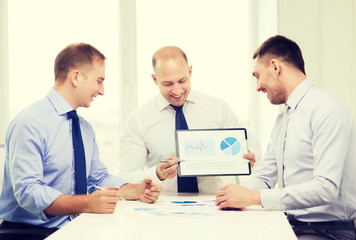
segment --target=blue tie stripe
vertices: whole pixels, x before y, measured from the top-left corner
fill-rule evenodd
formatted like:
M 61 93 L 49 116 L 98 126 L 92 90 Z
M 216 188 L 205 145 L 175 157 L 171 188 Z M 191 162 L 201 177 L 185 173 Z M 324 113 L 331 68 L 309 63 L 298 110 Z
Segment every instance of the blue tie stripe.
M 195 193 L 199 192 L 198 188 L 197 179 L 196 177 L 180 177 L 177 175 L 178 192 L 186 192 Z M 188 129 L 188 127 L 184 114 L 182 110 L 183 109 L 183 105 L 179 106 L 175 106 L 171 105 L 174 110 L 176 111 L 175 120 L 175 126 L 176 130 L 179 130 Z
M 75 110 L 74 110 L 67 113 L 70 119 L 71 117 L 72 121 L 72 128 L 73 146 L 74 150 L 75 166 L 75 180 L 76 194 L 87 194 L 86 170 L 85 154 L 80 127 L 79 120 L 78 116 Z

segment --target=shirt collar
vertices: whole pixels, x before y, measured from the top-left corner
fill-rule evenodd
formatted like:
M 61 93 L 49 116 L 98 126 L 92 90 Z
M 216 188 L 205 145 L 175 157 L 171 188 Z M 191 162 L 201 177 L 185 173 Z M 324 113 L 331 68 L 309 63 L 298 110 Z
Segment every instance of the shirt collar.
M 309 79 L 306 79 L 298 85 L 292 92 L 288 98 L 287 103 L 286 103 L 291 109 L 295 110 L 297 107 L 299 103 L 307 93 L 314 85 L 312 83 Z
M 73 110 L 73 109 L 70 104 L 66 101 L 64 97 L 53 88 L 52 88 L 47 95 L 47 97 L 52 104 L 58 115 L 62 115 L 68 112 Z
M 158 110 L 161 111 L 170 106 L 170 103 L 161 95 L 163 94 L 159 94 L 158 97 Z M 188 102 L 194 103 L 198 101 L 199 101 L 199 97 L 196 93 L 195 91 L 191 90 L 189 93 L 187 98 L 185 104 Z

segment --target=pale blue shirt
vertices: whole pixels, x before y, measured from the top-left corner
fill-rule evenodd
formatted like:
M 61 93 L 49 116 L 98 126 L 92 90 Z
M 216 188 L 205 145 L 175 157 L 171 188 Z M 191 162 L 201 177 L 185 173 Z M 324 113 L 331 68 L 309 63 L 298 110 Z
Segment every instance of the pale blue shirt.
M 73 216 L 48 216 L 43 212 L 52 202 L 62 194 L 75 195 L 74 158 L 72 141 L 71 122 L 66 113 L 73 110 L 70 105 L 55 89 L 51 89 L 47 97 L 23 110 L 9 125 L 6 135 L 6 155 L 4 177 L 2 192 L 0 196 L 0 217 L 7 221 L 25 223 L 50 228 L 59 228 L 71 220 Z M 95 134 L 90 124 L 83 118 L 79 116 L 81 130 L 85 151 L 86 163 L 87 185 L 89 193 L 94 191 L 94 185 L 103 186 L 113 185 L 121 186 L 126 183 L 120 179 L 110 175 L 99 158 L 99 151 L 95 138 Z
M 282 210 L 287 210 L 288 214 L 295 215 L 298 220 L 305 221 L 319 221 L 352 220 L 356 218 L 356 186 L 355 182 L 356 166 L 356 133 L 355 124 L 348 110 L 337 99 L 315 87 L 307 78 L 293 90 L 286 104 L 291 108 L 288 112 L 288 124 L 285 142 L 284 161 L 284 177 L 285 187 L 281 189 L 277 188 L 273 189 L 277 181 L 277 168 L 276 157 L 278 150 L 278 144 L 281 128 L 282 114 L 278 116 L 271 135 L 271 141 L 267 149 L 264 160 L 245 185 L 250 188 L 261 189 L 261 197 L 262 205 L 266 208 Z

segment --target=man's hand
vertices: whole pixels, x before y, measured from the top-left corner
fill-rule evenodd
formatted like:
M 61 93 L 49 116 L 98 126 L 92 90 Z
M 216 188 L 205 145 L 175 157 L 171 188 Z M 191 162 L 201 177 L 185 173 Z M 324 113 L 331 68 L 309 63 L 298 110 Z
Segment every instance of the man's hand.
M 152 179 L 148 178 L 147 178 L 143 180 L 139 186 L 138 192 L 139 194 L 139 199 L 144 202 L 148 203 L 152 203 L 159 199 L 158 198 L 162 189 L 161 185 L 157 184 L 152 182 Z
M 63 194 L 56 198 L 53 203 L 44 210 L 47 215 L 56 216 L 60 216 L 71 215 L 81 213 L 113 213 L 115 209 L 117 201 L 119 200 L 119 191 L 120 187 L 116 187 L 110 186 L 111 187 L 106 187 L 96 191 L 88 195 L 84 194 L 78 195 L 71 195 Z
M 105 187 L 101 190 L 97 190 L 94 192 L 88 195 L 88 203 L 87 208 L 85 212 L 96 213 L 113 213 L 115 210 L 117 201 L 119 200 L 119 191 L 120 187 L 108 186 L 110 187 Z
M 158 164 L 156 167 L 156 173 L 158 178 L 162 181 L 168 178 L 169 180 L 177 175 L 177 168 L 179 160 L 178 158 L 172 155 L 166 159 L 169 161 L 162 163 Z
M 251 169 L 252 168 L 253 168 L 256 162 L 255 155 L 255 154 L 249 151 L 249 152 L 248 154 L 244 154 L 243 157 L 245 159 L 250 160 Z
M 216 196 L 216 205 L 221 209 L 235 208 L 239 208 L 243 209 L 251 205 L 261 205 L 260 192 L 259 190 L 251 190 L 244 187 L 240 185 L 234 184 L 228 184 L 220 189 Z

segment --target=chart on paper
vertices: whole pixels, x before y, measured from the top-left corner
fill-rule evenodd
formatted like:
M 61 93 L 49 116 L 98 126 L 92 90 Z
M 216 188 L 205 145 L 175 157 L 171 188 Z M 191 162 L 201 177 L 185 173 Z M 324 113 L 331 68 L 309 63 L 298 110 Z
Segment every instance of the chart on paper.
M 204 217 L 211 216 L 215 215 L 219 213 L 218 207 L 215 204 L 215 199 L 213 200 L 189 201 L 165 201 L 159 202 L 159 206 L 154 206 L 156 205 L 138 207 L 131 209 L 137 213 L 153 215 L 158 216 L 184 217 Z
M 241 149 L 241 145 L 237 139 L 233 137 L 228 137 L 221 141 L 220 148 L 225 154 L 229 156 L 233 156 L 239 153 Z

